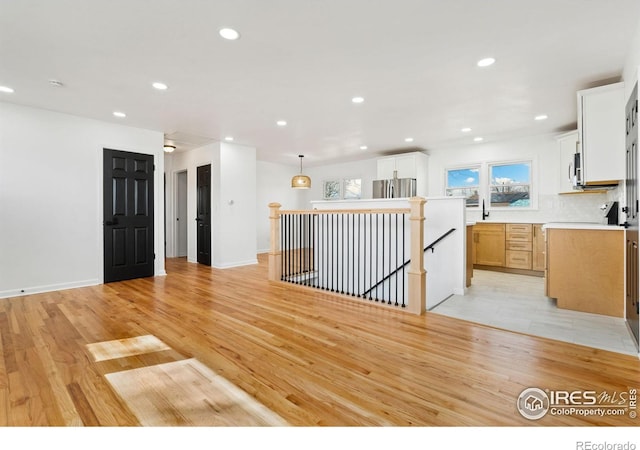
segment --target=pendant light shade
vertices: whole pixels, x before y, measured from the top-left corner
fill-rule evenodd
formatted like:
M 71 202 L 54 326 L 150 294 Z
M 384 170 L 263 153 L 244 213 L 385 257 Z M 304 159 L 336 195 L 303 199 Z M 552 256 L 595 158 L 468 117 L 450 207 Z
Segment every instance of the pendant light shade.
M 305 155 L 299 155 L 300 161 L 300 174 L 294 176 L 291 181 L 291 187 L 298 189 L 307 189 L 311 187 L 311 181 L 310 177 L 302 174 L 302 159 Z

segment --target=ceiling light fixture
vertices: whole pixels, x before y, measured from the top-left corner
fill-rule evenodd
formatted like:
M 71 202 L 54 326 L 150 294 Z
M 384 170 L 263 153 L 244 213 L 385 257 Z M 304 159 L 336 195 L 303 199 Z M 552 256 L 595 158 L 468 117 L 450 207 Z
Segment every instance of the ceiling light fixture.
M 11 88 L 6 86 L 0 86 L 0 92 L 7 93 L 13 93 L 14 91 L 15 90 Z
M 113 114 L 116 117 L 121 118 L 125 118 L 126 116 L 126 114 L 122 112 L 118 111 L 114 111 Z
M 165 83 L 159 82 L 156 82 L 152 83 L 152 85 L 155 89 L 160 90 L 167 90 L 168 88 L 168 87 Z
M 471 131 L 472 131 L 472 129 L 468 127 L 464 127 L 466 128 L 463 128 L 462 127 L 461 132 L 466 133 L 467 133 Z
M 229 28 L 223 28 L 219 30 L 219 33 L 221 37 L 227 40 L 237 40 L 240 36 L 239 32 L 233 29 Z
M 52 79 L 48 81 L 49 84 L 54 87 L 64 87 L 64 85 L 61 81 L 53 79 Z
M 483 141 L 483 138 L 481 137 L 475 137 L 474 140 L 475 142 L 479 142 Z
M 545 114 L 541 114 L 534 117 L 534 120 L 539 121 L 545 120 L 549 117 Z
M 287 125 L 287 122 L 284 120 L 278 120 L 276 123 L 277 125 L 282 127 Z
M 230 142 L 234 140 L 235 139 L 231 136 L 227 136 L 226 138 L 225 136 L 225 141 L 229 141 Z
M 311 187 L 311 181 L 310 177 L 302 174 L 302 159 L 305 155 L 299 155 L 300 161 L 300 174 L 294 176 L 291 181 L 291 187 L 298 189 L 307 189 Z
M 163 148 L 165 153 L 171 153 L 176 150 L 176 146 L 167 144 L 165 144 Z
M 364 102 L 364 98 L 362 97 L 357 96 L 352 98 L 352 102 L 357 104 L 362 103 Z
M 495 63 L 495 59 L 491 57 L 487 57 L 489 58 L 485 58 L 478 61 L 477 64 L 478 67 L 486 67 L 490 66 Z
M 363 145 L 359 147 L 361 150 L 366 150 L 369 148 L 365 145 Z
M 413 138 L 409 137 L 407 138 L 405 138 L 405 142 L 413 142 L 414 140 Z

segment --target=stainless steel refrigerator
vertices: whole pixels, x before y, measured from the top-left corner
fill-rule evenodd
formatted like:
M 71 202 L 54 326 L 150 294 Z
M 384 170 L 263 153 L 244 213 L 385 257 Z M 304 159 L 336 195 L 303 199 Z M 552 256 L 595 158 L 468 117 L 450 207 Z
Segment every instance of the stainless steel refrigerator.
M 406 198 L 416 196 L 416 187 L 417 183 L 415 178 L 392 178 L 394 179 L 376 180 L 373 181 L 373 198 Z

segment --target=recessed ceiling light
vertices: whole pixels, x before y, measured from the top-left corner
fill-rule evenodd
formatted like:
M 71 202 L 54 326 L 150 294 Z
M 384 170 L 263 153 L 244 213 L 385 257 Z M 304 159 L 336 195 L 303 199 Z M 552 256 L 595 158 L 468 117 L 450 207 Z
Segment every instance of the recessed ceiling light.
M 165 153 L 170 153 L 174 151 L 175 151 L 176 147 L 177 146 L 166 144 L 165 144 L 163 148 Z
M 405 142 L 413 142 L 414 140 L 413 138 L 409 137 L 407 138 L 405 138 Z
M 168 88 L 168 87 L 165 83 L 159 82 L 154 82 L 152 85 L 155 89 L 160 90 L 167 90 Z
M 534 120 L 539 121 L 545 120 L 549 117 L 545 114 L 541 114 L 534 117 Z
M 472 131 L 472 129 L 468 127 L 464 127 L 466 128 L 462 128 L 460 131 L 464 133 L 468 133 L 468 132 Z
M 479 142 L 483 141 L 483 138 L 481 137 L 475 137 L 474 140 L 475 142 Z
M 219 30 L 219 33 L 222 38 L 229 40 L 236 40 L 238 39 L 240 35 L 239 35 L 238 31 L 235 30 L 230 28 L 224 28 Z
M 277 125 L 282 127 L 287 125 L 287 122 L 284 120 L 278 120 L 276 123 Z
M 362 97 L 357 96 L 352 98 L 352 102 L 357 104 L 362 103 L 364 102 L 364 98 Z
M 115 117 L 124 118 L 126 117 L 126 114 L 123 112 L 118 111 L 114 111 L 113 114 Z
M 0 92 L 7 93 L 13 93 L 14 91 L 15 90 L 11 88 L 6 86 L 0 86 Z
M 228 136 L 224 138 L 226 139 L 224 140 L 228 141 L 232 141 L 235 139 L 231 136 Z
M 361 150 L 366 150 L 369 148 L 365 145 L 363 145 L 359 147 Z
M 480 67 L 486 67 L 491 65 L 495 63 L 495 59 L 490 57 L 486 58 L 485 58 L 478 61 L 477 64 Z

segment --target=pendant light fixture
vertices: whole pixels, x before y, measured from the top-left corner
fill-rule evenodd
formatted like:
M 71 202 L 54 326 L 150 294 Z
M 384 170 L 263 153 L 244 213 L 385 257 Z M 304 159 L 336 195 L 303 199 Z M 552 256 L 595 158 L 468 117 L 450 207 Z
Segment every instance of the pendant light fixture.
M 291 181 L 291 187 L 298 189 L 307 189 L 311 187 L 311 181 L 310 177 L 302 174 L 302 159 L 305 155 L 299 155 L 300 161 L 300 174 L 294 176 Z

